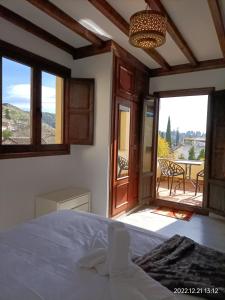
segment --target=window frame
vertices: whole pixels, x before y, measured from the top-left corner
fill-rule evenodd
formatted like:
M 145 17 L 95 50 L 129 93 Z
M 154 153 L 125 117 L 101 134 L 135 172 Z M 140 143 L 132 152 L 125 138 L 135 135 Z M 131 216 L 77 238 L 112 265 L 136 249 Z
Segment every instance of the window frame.
M 69 99 L 68 88 L 69 80 L 71 77 L 71 70 L 68 68 L 25 50 L 0 40 L 0 118 L 0 122 L 2 122 L 2 59 L 5 58 L 25 65 L 31 68 L 31 118 L 32 122 L 31 135 L 32 141 L 30 145 L 2 145 L 2 128 L 0 131 L 0 159 L 9 158 L 16 158 L 29 157 L 70 154 L 70 146 L 68 142 L 68 103 Z M 46 72 L 59 77 L 63 78 L 64 86 L 63 95 L 63 125 L 62 123 L 63 131 L 63 144 L 41 144 L 41 104 L 42 100 L 41 96 L 42 84 L 42 72 Z

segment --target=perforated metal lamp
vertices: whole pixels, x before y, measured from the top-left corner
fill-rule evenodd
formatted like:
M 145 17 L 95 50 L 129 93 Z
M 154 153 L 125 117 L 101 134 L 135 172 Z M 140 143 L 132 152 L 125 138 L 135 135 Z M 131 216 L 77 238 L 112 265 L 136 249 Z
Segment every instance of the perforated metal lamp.
M 149 49 L 158 47 L 165 43 L 166 39 L 166 18 L 164 14 L 158 11 L 146 9 L 147 10 L 140 11 L 131 16 L 130 21 L 129 41 L 132 45 L 136 47 Z

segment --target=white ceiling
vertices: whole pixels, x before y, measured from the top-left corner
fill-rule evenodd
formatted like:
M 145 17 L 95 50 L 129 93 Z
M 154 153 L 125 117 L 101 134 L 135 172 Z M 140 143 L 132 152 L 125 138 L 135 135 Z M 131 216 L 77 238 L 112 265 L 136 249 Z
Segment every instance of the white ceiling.
M 0 4 L 6 7 L 16 13 L 29 20 L 40 27 L 53 34 L 59 38 L 75 47 L 79 47 L 91 44 L 90 43 L 61 24 L 40 10 L 36 8 L 25 0 L 0 0 Z
M 222 58 L 222 54 L 216 32 L 208 5 L 207 0 L 161 0 L 164 6 L 176 25 L 186 41 L 193 52 L 198 61 L 203 60 Z
M 198 61 L 213 59 L 222 58 L 222 54 L 207 2 L 206 0 L 161 0 L 169 14 L 192 50 Z M 128 41 L 128 37 L 123 33 L 92 5 L 86 0 L 52 0 L 50 1 L 85 26 L 89 26 L 93 31 L 97 31 L 99 36 L 105 40 L 111 38 L 150 68 L 156 68 L 160 67 L 154 60 L 140 49 L 135 48 L 130 45 Z M 75 47 L 79 47 L 91 44 L 90 43 L 62 25 L 24 0 L 0 0 L 1 4 L 36 24 L 59 38 Z M 167 32 L 167 38 L 166 43 L 157 50 L 170 65 L 175 65 L 188 63 L 186 58 Z M 146 5 L 144 0 L 107 0 L 128 22 L 132 14 L 139 10 L 145 9 Z M 225 0 L 221 0 L 222 13 L 225 21 Z

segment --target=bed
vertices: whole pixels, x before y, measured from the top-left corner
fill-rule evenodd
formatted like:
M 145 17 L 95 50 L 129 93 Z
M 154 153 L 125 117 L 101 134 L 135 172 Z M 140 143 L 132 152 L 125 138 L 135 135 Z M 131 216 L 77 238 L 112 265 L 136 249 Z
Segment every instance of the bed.
M 93 271 L 78 268 L 76 263 L 87 251 L 94 238 L 100 238 L 107 241 L 107 229 L 108 223 L 113 221 L 93 214 L 63 210 L 47 215 L 18 226 L 14 229 L 0 233 L 0 300 L 101 300 L 110 300 L 109 289 L 109 282 L 107 277 L 101 277 Z M 133 255 L 142 255 L 161 243 L 167 238 L 158 234 L 129 225 L 126 225 L 130 233 L 131 239 L 131 247 Z M 178 299 L 200 299 L 194 297 L 179 295 Z

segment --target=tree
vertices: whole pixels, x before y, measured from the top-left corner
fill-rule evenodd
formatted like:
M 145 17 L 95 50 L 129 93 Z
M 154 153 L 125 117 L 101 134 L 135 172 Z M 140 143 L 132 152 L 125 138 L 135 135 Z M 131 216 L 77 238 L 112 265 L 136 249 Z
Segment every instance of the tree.
M 178 146 L 179 145 L 180 137 L 179 131 L 177 128 L 176 135 L 176 146 Z
M 167 125 L 166 136 L 166 140 L 170 148 L 171 148 L 172 144 L 171 133 L 171 126 L 170 117 L 169 115 Z
M 5 118 L 9 120 L 11 119 L 10 114 L 10 112 L 8 108 L 6 108 L 5 111 Z
M 189 150 L 188 154 L 189 153 L 188 159 L 191 160 L 196 160 L 195 155 L 195 150 L 193 145 Z
M 180 154 L 178 158 L 179 159 L 184 160 L 182 159 L 186 159 L 185 158 L 183 154 Z
M 205 160 L 205 149 L 203 149 L 205 148 L 201 149 L 199 154 L 197 158 L 199 160 Z
M 165 138 L 165 133 L 161 131 L 159 131 L 159 135 L 163 138 Z
M 170 155 L 170 148 L 168 142 L 163 138 L 159 135 L 158 138 L 158 157 L 163 158 L 168 158 Z
M 7 140 L 12 137 L 12 132 L 8 129 L 6 129 L 2 131 L 2 137 L 4 141 Z

